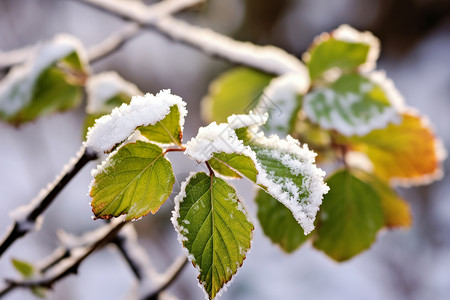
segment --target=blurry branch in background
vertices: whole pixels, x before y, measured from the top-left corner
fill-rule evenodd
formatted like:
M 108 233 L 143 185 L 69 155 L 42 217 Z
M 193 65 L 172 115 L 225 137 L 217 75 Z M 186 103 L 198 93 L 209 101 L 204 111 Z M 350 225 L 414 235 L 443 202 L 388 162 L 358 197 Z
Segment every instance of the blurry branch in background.
M 137 234 L 133 226 L 130 224 L 121 231 L 112 242 L 118 249 L 123 256 L 139 282 L 140 286 L 144 288 L 137 297 L 144 300 L 158 299 L 158 295 L 164 291 L 178 276 L 188 261 L 186 256 L 183 255 L 174 261 L 164 274 L 158 274 L 153 266 L 149 257 L 139 243 L 138 244 Z
M 63 173 L 51 185 L 41 192 L 39 196 L 28 205 L 20 208 L 13 213 L 14 224 L 10 228 L 4 239 L 0 243 L 0 258 L 5 251 L 19 238 L 33 230 L 37 230 L 39 226 L 36 226 L 39 217 L 48 207 L 59 193 L 78 171 L 88 162 L 97 158 L 97 154 L 89 151 L 82 147 L 77 159 L 70 162 L 68 166 L 64 168 Z M 120 31 L 115 33 L 103 41 L 89 49 L 88 54 L 90 62 L 96 61 L 107 56 L 117 50 L 129 40 L 138 34 L 140 27 L 139 23 L 155 20 L 203 2 L 203 0 L 167 0 L 150 6 L 140 5 L 130 5 L 130 3 L 117 1 L 122 6 L 112 5 L 111 10 L 122 8 L 125 13 L 138 15 L 137 19 L 138 23 L 129 24 Z M 0 56 L 0 67 L 10 67 L 11 64 L 18 63 L 26 59 L 25 55 L 31 54 L 35 51 L 36 47 L 30 47 L 12 51 L 10 55 L 2 53 Z M 105 5 L 105 3 L 117 3 L 101 0 L 94 0 L 91 4 Z
M 104 40 L 88 49 L 88 58 L 91 63 L 95 62 L 113 53 L 118 50 L 127 42 L 138 34 L 142 25 L 165 16 L 176 13 L 188 8 L 204 2 L 204 0 L 167 0 L 148 6 L 141 3 L 135 3 L 135 5 L 131 5 L 127 2 L 113 2 L 101 0 L 93 0 L 90 4 L 95 7 L 108 4 L 113 13 L 119 15 L 123 13 L 125 19 L 132 19 L 134 22 L 125 26 L 119 31 L 112 34 Z M 22 63 L 36 51 L 38 46 L 34 45 L 6 52 L 0 52 L 0 70 L 7 69 L 17 64 Z M 128 15 L 132 15 L 136 18 L 129 18 Z M 119 13 L 120 8 L 125 11 Z
M 38 196 L 34 199 L 28 205 L 20 207 L 11 213 L 11 216 L 15 223 L 10 227 L 9 232 L 1 242 L 0 245 L 0 256 L 19 238 L 31 231 L 38 230 L 41 222 L 41 216 L 54 200 L 59 193 L 70 181 L 88 162 L 97 158 L 97 154 L 83 146 L 75 158 L 72 158 L 68 165 L 64 166 L 62 173 L 47 188 L 42 190 Z
M 117 1 L 93 0 L 77 0 L 78 2 L 87 4 L 98 9 L 138 23 L 147 29 L 158 31 L 167 37 L 195 48 L 209 55 L 264 71 L 265 72 L 279 75 L 291 72 L 305 73 L 306 70 L 302 62 L 294 56 L 289 54 L 280 48 L 272 46 L 260 46 L 247 42 L 240 42 L 206 28 L 198 27 L 176 19 L 168 15 L 162 15 L 158 18 L 151 14 L 145 17 L 139 12 L 143 5 L 141 2 Z
M 38 263 L 38 275 L 35 279 L 17 281 L 13 280 L 7 280 L 8 284 L 7 287 L 0 291 L 0 297 L 5 295 L 17 287 L 26 287 L 24 288 L 40 287 L 51 288 L 53 284 L 71 274 L 76 274 L 79 266 L 86 258 L 96 250 L 108 244 L 116 235 L 123 226 L 127 224 L 120 218 L 114 220 L 109 224 L 87 234 L 77 241 L 73 241 L 56 249 L 49 257 Z
M 80 237 L 74 237 L 64 232 L 60 232 L 59 237 L 61 244 L 53 253 L 36 264 L 37 275 L 33 279 L 21 280 L 7 280 L 7 286 L 0 291 L 0 297 L 4 296 L 10 292 L 17 288 L 31 288 L 36 287 L 51 288 L 58 281 L 63 279 L 71 274 L 76 274 L 79 266 L 89 255 L 110 243 L 116 246 L 132 270 L 139 282 L 140 286 L 146 287 L 142 295 L 137 296 L 140 299 L 157 299 L 159 294 L 163 292 L 176 278 L 186 264 L 187 259 L 184 255 L 176 260 L 167 270 L 162 276 L 156 272 L 148 256 L 143 248 L 139 245 L 136 232 L 132 223 L 123 222 L 123 218 L 113 220 L 108 224 L 85 234 Z M 150 285 L 151 289 L 147 288 Z

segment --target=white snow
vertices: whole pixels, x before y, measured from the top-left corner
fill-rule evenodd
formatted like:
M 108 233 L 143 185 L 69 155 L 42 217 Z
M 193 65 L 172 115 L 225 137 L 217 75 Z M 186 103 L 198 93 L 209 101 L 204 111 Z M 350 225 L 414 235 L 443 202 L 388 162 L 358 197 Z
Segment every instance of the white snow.
M 148 93 L 143 96 L 134 96 L 129 104 L 125 104 L 113 110 L 110 114 L 97 119 L 94 126 L 90 128 L 87 134 L 87 138 L 84 145 L 98 152 L 108 152 L 116 145 L 122 142 L 132 135 L 135 130 L 141 126 L 153 125 L 168 115 L 172 106 L 177 104 L 180 114 L 180 125 L 183 131 L 184 119 L 187 114 L 186 103 L 178 96 L 171 94 L 170 90 L 163 90 L 156 95 Z
M 229 127 L 227 123 L 218 124 L 214 122 L 206 126 L 199 129 L 197 136 L 186 143 L 186 149 L 185 154 L 192 159 L 198 162 L 203 162 L 207 161 L 212 157 L 214 153 L 218 153 L 220 152 L 241 154 L 249 151 L 249 147 L 244 145 L 242 141 L 238 139 L 236 134 L 233 129 Z M 252 121 L 249 119 L 243 119 L 243 122 Z
M 295 176 L 301 174 L 303 178 L 302 184 L 295 183 L 289 178 L 279 177 L 272 173 L 266 171 L 263 165 L 257 160 L 254 162 L 258 171 L 257 179 L 257 183 L 267 188 L 267 192 L 291 210 L 294 217 L 304 229 L 305 234 L 309 234 L 314 228 L 314 223 L 315 217 L 323 200 L 323 195 L 327 193 L 330 188 L 322 181 L 326 173 L 315 165 L 315 159 L 316 153 L 309 150 L 305 143 L 302 148 L 298 141 L 288 135 L 285 139 L 281 139 L 277 136 L 273 135 L 268 138 L 260 134 L 252 138 L 252 143 L 265 149 L 259 154 L 277 160 L 289 169 L 290 173 Z M 310 196 L 301 200 L 300 193 L 304 192 L 305 187 Z
M 299 106 L 297 97 L 306 93 L 310 84 L 309 76 L 303 76 L 303 74 L 289 73 L 273 79 L 265 89 L 254 111 L 259 114 L 268 113 L 269 117 L 266 126 L 265 132 L 268 134 L 277 134 L 280 136 L 286 136 L 289 130 L 288 126 L 295 110 Z
M 115 72 L 111 71 L 94 75 L 89 77 L 86 83 L 87 99 L 87 103 L 86 112 L 90 114 L 103 113 L 108 113 L 111 111 L 111 107 L 106 106 L 106 101 L 120 93 L 122 93 L 130 97 L 137 95 L 142 95 L 142 92 L 138 89 L 136 85 L 123 79 L 122 77 Z
M 31 58 L 23 64 L 14 67 L 0 83 L 0 110 L 7 115 L 13 115 L 31 101 L 34 86 L 38 78 L 43 71 L 51 65 L 75 51 L 78 54 L 83 65 L 86 66 L 86 56 L 83 47 L 78 39 L 69 35 L 63 34 L 55 37 L 52 41 L 42 44 Z

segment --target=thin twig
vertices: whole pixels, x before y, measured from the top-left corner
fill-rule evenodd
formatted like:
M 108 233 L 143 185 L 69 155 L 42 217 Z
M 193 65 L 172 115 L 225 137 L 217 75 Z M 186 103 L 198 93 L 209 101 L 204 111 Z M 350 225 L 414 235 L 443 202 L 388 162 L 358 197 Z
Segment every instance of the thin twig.
M 55 181 L 27 206 L 21 207 L 11 214 L 15 220 L 10 230 L 0 244 L 0 256 L 19 238 L 36 228 L 36 226 L 39 222 L 38 218 L 48 207 L 59 193 L 82 168 L 85 165 L 90 161 L 97 158 L 97 154 L 91 150 L 87 149 L 83 146 L 79 153 L 77 158 L 71 160 L 68 166 L 64 167 L 63 172 Z
M 260 46 L 252 44 L 248 42 L 240 42 L 206 28 L 198 27 L 174 18 L 169 15 L 149 18 L 142 18 L 136 11 L 139 9 L 132 9 L 126 1 L 116 1 L 112 2 L 103 0 L 78 0 L 78 1 L 113 15 L 145 25 L 145 28 L 156 31 L 173 40 L 185 44 L 201 51 L 211 56 L 220 58 L 235 63 L 244 65 L 270 73 L 279 75 L 292 72 L 305 74 L 307 78 L 307 70 L 301 61 L 294 56 L 289 54 L 282 49 L 272 46 Z
M 111 242 L 123 226 L 127 224 L 120 219 L 116 219 L 105 227 L 102 234 L 98 235 L 97 239 L 91 244 L 84 247 L 80 247 L 70 250 L 70 257 L 61 260 L 56 264 L 44 273 L 42 277 L 34 280 L 25 280 L 19 281 L 11 280 L 7 280 L 8 285 L 4 290 L 0 291 L 0 296 L 5 295 L 14 289 L 20 287 L 24 287 L 28 288 L 35 287 L 41 287 L 52 288 L 53 284 L 71 274 L 76 274 L 80 265 L 90 254 Z
M 163 275 L 166 279 L 156 290 L 152 292 L 148 295 L 142 298 L 142 300 L 157 300 L 159 295 L 165 290 L 176 280 L 178 276 L 186 265 L 187 265 L 188 259 L 183 255 L 183 256 L 178 258 L 166 272 L 167 273 Z

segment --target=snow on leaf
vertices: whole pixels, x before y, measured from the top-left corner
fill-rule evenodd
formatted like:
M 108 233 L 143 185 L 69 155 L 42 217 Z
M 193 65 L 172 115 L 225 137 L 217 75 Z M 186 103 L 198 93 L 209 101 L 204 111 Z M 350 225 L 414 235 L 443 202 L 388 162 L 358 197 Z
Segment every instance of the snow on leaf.
M 182 145 L 182 134 L 183 136 L 182 128 L 180 124 L 180 112 L 178 106 L 175 105 L 170 107 L 170 113 L 163 119 L 159 121 L 153 125 L 144 126 L 139 128 L 140 133 L 149 140 L 157 142 L 163 144 L 172 144 L 180 146 Z
M 198 279 L 207 299 L 213 299 L 221 294 L 224 286 L 229 284 L 232 278 L 242 264 L 250 247 L 254 226 L 249 220 L 246 210 L 240 202 L 234 189 L 223 180 L 214 176 L 209 176 L 203 172 L 191 174 L 182 185 L 181 193 L 176 196 L 172 220 L 180 241 L 187 251 L 189 259 L 199 272 Z
M 87 101 L 86 112 L 87 114 L 84 123 L 83 137 L 85 137 L 88 131 L 89 127 L 91 127 L 95 124 L 95 120 L 106 114 L 109 114 L 114 108 L 119 106 L 124 103 L 128 104 L 133 96 L 138 95 L 142 95 L 142 92 L 132 83 L 125 80 L 115 72 L 105 72 L 88 77 L 86 84 Z
M 203 119 L 209 122 L 215 121 L 218 122 L 225 122 L 228 116 L 235 114 L 241 114 L 246 113 L 254 107 L 263 90 L 269 83 L 273 76 L 251 69 L 243 67 L 238 67 L 227 71 L 222 74 L 212 82 L 209 86 L 207 95 L 202 100 L 202 115 Z
M 179 126 L 182 132 L 184 124 L 184 119 L 187 113 L 186 104 L 180 97 L 170 93 L 170 90 L 163 90 L 156 95 L 148 94 L 141 96 L 134 96 L 129 104 L 123 104 L 119 107 L 114 109 L 111 114 L 103 116 L 95 121 L 95 125 L 89 129 L 86 140 L 85 145 L 99 152 L 108 152 L 112 150 L 114 146 L 124 141 L 132 135 L 138 127 L 152 125 L 156 124 L 170 114 L 172 106 L 176 105 L 179 113 Z
M 317 213 L 322 202 L 323 195 L 327 193 L 330 188 L 322 181 L 326 173 L 315 165 L 315 153 L 309 150 L 307 145 L 300 146 L 299 142 L 288 135 L 285 139 L 281 139 L 277 136 L 272 136 L 268 138 L 260 134 L 249 141 L 248 144 L 255 154 L 255 164 L 258 171 L 257 182 L 267 192 L 287 207 L 292 213 L 294 217 L 304 230 L 305 234 L 309 234 L 314 228 L 314 221 Z
M 293 216 L 290 210 L 273 197 L 260 189 L 255 200 L 258 209 L 257 216 L 265 235 L 274 243 L 280 246 L 282 250 L 288 253 L 291 253 L 300 247 L 308 238 L 301 227 Z
M 123 103 L 129 103 L 132 96 L 143 94 L 134 84 L 125 80 L 115 72 L 111 71 L 109 72 L 105 72 L 89 77 L 86 83 L 87 101 L 86 112 L 89 114 L 106 114 L 111 112 L 115 107 L 119 106 Z
M 391 86 L 382 82 L 390 83 L 390 81 L 381 81 L 386 77 L 381 73 L 377 73 L 370 77 L 354 74 L 348 74 L 342 76 L 328 88 L 319 88 L 306 95 L 303 103 L 303 107 L 307 116 L 314 122 L 326 129 L 334 129 L 343 134 L 349 136 L 354 134 L 359 135 L 364 135 L 375 129 L 386 127 L 388 123 L 401 121 L 398 111 L 402 106 L 402 100 L 398 93 L 393 91 Z M 375 82 L 370 78 L 375 78 Z
M 268 113 L 268 119 L 264 127 L 264 132 L 267 134 L 277 134 L 280 136 L 285 136 L 292 132 L 298 112 L 301 107 L 301 99 L 308 89 L 310 81 L 309 77 L 294 73 L 289 73 L 273 79 L 265 89 L 259 100 L 257 105 L 253 110 L 254 112 L 259 114 Z
M 358 178 L 353 174 L 346 170 L 341 170 L 332 175 L 326 182 L 330 187 L 330 191 L 324 198 L 318 218 L 316 233 L 313 245 L 318 249 L 323 251 L 332 258 L 338 261 L 344 261 L 358 254 L 369 247 L 374 242 L 377 232 L 383 227 L 384 221 L 384 217 L 380 197 L 372 186 Z
M 128 143 L 111 153 L 108 157 L 97 169 L 92 171 L 93 180 L 91 184 L 90 193 L 92 198 L 91 206 L 96 217 L 108 219 L 112 217 L 117 217 L 126 213 L 126 220 L 133 220 L 138 219 L 146 215 L 150 212 L 155 213 L 170 195 L 174 184 L 175 180 L 170 162 L 164 156 L 163 150 L 159 147 L 153 144 L 139 141 L 135 143 Z
M 390 124 L 386 128 L 375 130 L 364 136 L 338 137 L 339 142 L 349 145 L 353 150 L 362 152 L 367 154 L 373 165 L 373 171 L 378 177 L 391 183 L 405 186 L 414 185 L 427 184 L 442 177 L 442 161 L 446 158 L 446 153 L 441 142 L 435 135 L 427 119 L 412 110 L 402 113 L 402 122 L 399 124 Z
M 343 71 L 353 70 L 358 68 L 362 71 L 369 71 L 373 70 L 380 51 L 379 40 L 369 32 L 360 32 L 347 25 L 342 25 L 330 34 L 324 33 L 315 38 L 314 42 L 308 51 L 303 55 L 303 59 L 307 65 L 311 79 L 315 80 L 322 76 L 327 77 L 333 74 L 329 73 L 333 71 L 339 76 Z
M 64 111 L 75 107 L 81 102 L 82 96 L 81 86 L 84 82 L 88 69 L 83 47 L 77 39 L 68 35 L 58 35 L 52 40 L 39 46 L 32 57 L 23 64 L 14 67 L 0 83 L 0 118 L 13 124 L 19 124 L 36 119 L 41 116 L 58 111 Z

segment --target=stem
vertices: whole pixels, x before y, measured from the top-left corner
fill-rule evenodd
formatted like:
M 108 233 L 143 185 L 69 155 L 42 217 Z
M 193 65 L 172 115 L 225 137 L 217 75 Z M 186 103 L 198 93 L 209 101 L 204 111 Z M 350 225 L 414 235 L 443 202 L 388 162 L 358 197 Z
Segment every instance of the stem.
M 205 162 L 205 164 L 207 167 L 209 171 L 210 175 L 211 178 L 215 176 L 215 174 L 213 170 L 208 162 Z
M 88 162 L 97 158 L 97 154 L 91 150 L 87 149 L 83 146 L 80 153 L 78 154 L 78 158 L 74 159 L 65 167 L 61 176 L 57 178 L 49 189 L 35 199 L 27 206 L 19 208 L 22 212 L 26 212 L 26 216 L 17 218 L 12 226 L 10 231 L 2 241 L 0 245 L 0 258 L 6 250 L 18 239 L 22 237 L 29 232 L 33 230 L 38 218 L 49 206 L 54 200 L 59 193 L 70 181 Z
M 165 153 L 170 152 L 184 152 L 186 149 L 187 148 L 183 145 L 179 146 L 181 147 L 175 148 L 167 148 L 165 151 Z

